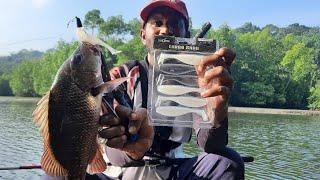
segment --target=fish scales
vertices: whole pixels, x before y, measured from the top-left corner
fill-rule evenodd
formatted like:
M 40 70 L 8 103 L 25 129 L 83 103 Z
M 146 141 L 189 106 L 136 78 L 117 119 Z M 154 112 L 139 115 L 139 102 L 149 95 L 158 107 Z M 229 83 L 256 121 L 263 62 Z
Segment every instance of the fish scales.
M 90 159 L 89 158 L 93 156 L 94 139 L 96 138 L 98 131 L 98 124 L 99 114 L 101 110 L 101 104 L 98 103 L 98 98 L 91 96 L 88 92 L 84 92 L 78 88 L 76 84 L 69 82 L 69 86 L 60 86 L 63 87 L 68 87 L 68 89 L 62 89 L 57 91 L 64 94 L 62 95 L 57 95 L 63 97 L 65 107 L 61 107 L 65 110 L 65 117 L 62 124 L 59 136 L 53 136 L 52 141 L 61 142 L 55 146 L 52 146 L 53 152 L 57 155 L 58 159 L 62 166 L 69 170 L 69 174 L 77 174 L 78 170 L 85 172 Z M 49 110 L 49 119 L 56 119 L 56 111 L 50 111 L 50 105 Z M 60 87 L 59 85 L 57 89 Z

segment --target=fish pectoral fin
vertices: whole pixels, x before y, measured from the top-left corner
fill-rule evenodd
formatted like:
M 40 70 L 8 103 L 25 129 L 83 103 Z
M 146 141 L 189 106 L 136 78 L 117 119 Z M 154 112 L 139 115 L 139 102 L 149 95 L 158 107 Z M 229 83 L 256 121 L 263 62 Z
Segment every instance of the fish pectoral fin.
M 99 95 L 97 94 L 109 93 L 115 89 L 124 82 L 128 80 L 129 79 L 131 78 L 129 77 L 123 77 L 125 78 L 120 78 L 106 82 L 92 89 L 91 94 L 94 96 Z
M 99 146 L 97 142 L 96 144 L 96 148 L 97 147 L 95 151 L 96 151 L 94 155 L 94 156 L 89 163 L 88 167 L 87 168 L 87 172 L 90 174 L 100 173 L 106 170 L 107 166 L 107 165 L 103 157 L 103 152 L 104 154 L 103 148 L 100 144 Z
M 62 166 L 55 158 L 49 144 L 50 143 L 46 141 L 45 143 L 44 141 L 44 150 L 43 154 L 41 158 L 41 167 L 46 173 L 47 174 L 51 176 L 66 176 L 68 175 L 68 171 L 64 168 Z

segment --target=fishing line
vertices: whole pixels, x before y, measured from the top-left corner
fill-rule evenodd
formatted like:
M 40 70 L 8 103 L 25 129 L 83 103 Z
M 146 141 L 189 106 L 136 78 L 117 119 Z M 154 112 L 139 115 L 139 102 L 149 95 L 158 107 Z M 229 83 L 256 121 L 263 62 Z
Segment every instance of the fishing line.
M 31 42 L 36 41 L 40 41 L 54 39 L 61 38 L 67 33 L 62 33 L 60 34 L 59 34 L 55 36 L 51 36 L 39 38 L 28 39 L 24 40 L 18 41 L 7 43 L 1 43 L 0 45 L 0 49 L 5 49 L 9 47 L 7 46 L 10 46 L 22 44 Z M 67 24 L 67 29 L 69 28 L 70 24 L 70 23 L 74 22 L 75 18 L 73 18 L 69 20 Z
M 40 38 L 37 38 L 25 40 L 18 41 L 9 43 L 5 43 L 1 46 L 0 47 L 2 49 L 7 47 L 10 46 L 18 44 L 22 44 L 34 41 L 39 41 L 53 39 L 57 38 L 62 37 L 65 33 L 55 36 L 52 36 Z

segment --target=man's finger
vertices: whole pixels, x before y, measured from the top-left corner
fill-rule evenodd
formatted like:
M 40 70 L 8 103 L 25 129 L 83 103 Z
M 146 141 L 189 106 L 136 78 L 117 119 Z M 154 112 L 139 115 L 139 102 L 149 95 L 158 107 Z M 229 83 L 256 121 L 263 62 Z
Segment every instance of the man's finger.
M 145 154 L 146 148 L 150 148 L 152 144 L 152 139 L 142 138 L 135 142 L 131 142 L 126 144 L 125 145 L 122 150 L 126 151 L 126 152 L 131 158 L 136 159 L 136 160 L 141 158 Z
M 120 105 L 116 106 L 115 110 L 120 119 L 128 119 L 130 116 L 132 112 L 132 109 L 128 107 Z
M 99 124 L 105 126 L 112 126 L 120 124 L 120 120 L 118 118 L 111 114 L 108 114 L 101 116 L 99 120 Z
M 130 142 L 124 145 L 123 150 L 127 151 L 128 152 L 133 151 L 140 152 L 144 152 L 146 148 L 146 147 L 150 147 L 151 142 L 150 141 L 151 140 L 143 138 L 139 139 L 140 140 L 134 142 Z
M 213 86 L 209 89 L 208 89 L 205 91 L 201 93 L 201 95 L 203 98 L 212 97 L 220 95 L 225 96 L 227 100 L 229 98 L 230 94 L 231 93 L 229 88 L 225 86 L 221 86 L 215 85 Z
M 218 66 L 216 65 L 226 66 L 223 61 L 222 56 L 219 55 L 215 53 L 207 56 L 204 56 L 200 61 L 199 65 L 197 67 L 197 71 L 198 75 L 200 75 L 201 76 L 205 71 L 208 65 L 209 67 L 209 65 Z
M 146 120 L 147 116 L 147 110 L 144 108 L 139 108 L 133 113 L 132 113 L 129 119 L 129 131 L 131 134 L 135 134 L 140 130 L 141 126 L 142 123 Z
M 221 48 L 215 53 L 221 56 L 222 58 L 223 56 L 223 59 L 225 63 L 227 66 L 231 66 L 231 65 L 234 60 L 236 56 L 236 53 L 229 49 L 225 47 Z
M 210 65 L 215 66 L 222 66 L 226 68 L 228 68 L 232 63 L 236 56 L 236 55 L 233 51 L 225 47 L 220 49 L 216 52 L 215 53 L 208 56 L 204 56 L 201 60 L 197 68 L 197 72 L 201 75 L 206 69 L 206 67 Z
M 122 149 L 127 141 L 127 137 L 124 135 L 122 135 L 122 136 L 110 139 L 106 142 L 106 145 L 112 148 Z
M 226 69 L 221 66 L 217 66 L 219 67 L 215 67 L 205 72 L 204 77 L 203 79 L 208 83 L 214 79 L 217 79 L 219 83 L 219 85 L 228 86 L 230 88 L 232 88 L 233 84 L 233 79 L 230 74 Z
M 115 127 L 106 128 L 99 131 L 99 136 L 106 139 L 110 139 L 115 137 L 124 135 L 125 131 L 125 128 L 122 126 L 113 126 Z

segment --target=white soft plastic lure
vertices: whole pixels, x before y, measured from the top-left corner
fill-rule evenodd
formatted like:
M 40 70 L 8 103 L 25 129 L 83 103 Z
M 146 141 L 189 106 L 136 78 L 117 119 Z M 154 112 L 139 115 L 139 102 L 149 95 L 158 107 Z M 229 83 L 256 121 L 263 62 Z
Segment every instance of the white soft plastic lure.
M 111 54 L 115 55 L 116 54 L 121 53 L 121 51 L 119 51 L 113 48 L 98 38 L 92 36 L 85 31 L 82 25 L 81 20 L 77 17 L 76 16 L 77 25 L 76 34 L 80 42 L 84 42 L 89 43 L 93 45 L 98 45 L 103 46 L 109 50 Z
M 158 92 L 168 95 L 180 95 L 192 92 L 198 92 L 200 93 L 204 91 L 204 89 L 192 87 L 188 87 L 180 85 L 159 85 L 157 88 Z
M 203 55 L 191 54 L 171 54 L 161 53 L 158 62 L 158 64 L 162 64 L 164 63 L 166 59 L 176 59 L 186 64 L 191 65 L 198 65 L 200 62 Z
M 180 104 L 181 105 L 188 107 L 202 107 L 206 105 L 206 100 L 202 98 L 192 97 L 184 97 L 164 96 L 158 96 L 158 100 L 160 101 L 164 101 L 168 100 L 176 102 Z
M 156 108 L 156 112 L 162 115 L 170 117 L 175 117 L 183 115 L 190 113 L 195 113 L 201 116 L 203 121 L 208 121 L 208 118 L 204 110 L 191 108 L 175 106 L 161 106 Z

